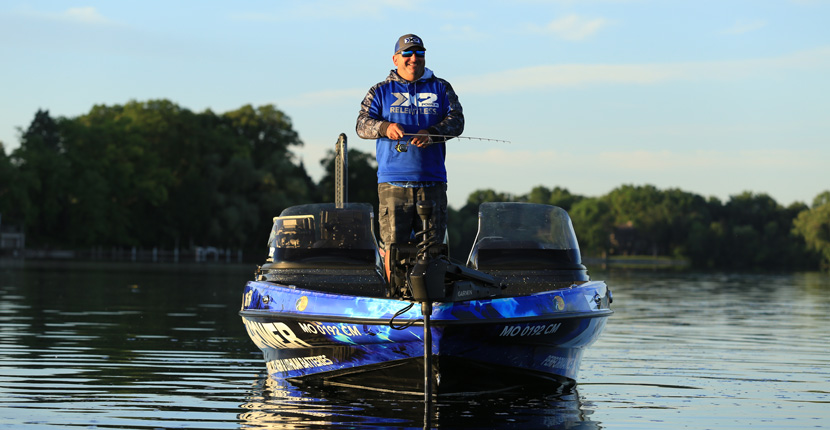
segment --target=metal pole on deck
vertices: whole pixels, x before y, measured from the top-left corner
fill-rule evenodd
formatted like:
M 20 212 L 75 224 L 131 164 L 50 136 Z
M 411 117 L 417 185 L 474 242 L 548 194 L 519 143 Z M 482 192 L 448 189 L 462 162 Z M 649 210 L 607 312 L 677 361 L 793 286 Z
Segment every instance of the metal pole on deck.
M 424 373 L 425 385 L 424 390 L 425 412 L 425 423 L 430 422 L 432 413 L 432 394 L 433 390 L 432 383 L 432 338 L 430 320 L 432 309 L 432 301 L 422 302 L 422 312 L 424 319 Z
M 431 416 L 433 391 L 432 347 L 433 343 L 431 329 L 431 316 L 433 309 L 433 297 L 431 293 L 429 284 L 422 285 L 413 288 L 413 298 L 421 301 L 421 311 L 423 316 L 424 328 L 424 374 L 425 422 L 429 421 Z M 435 204 L 431 201 L 419 201 L 416 205 L 416 211 L 422 221 L 422 231 L 418 235 L 423 234 L 421 241 L 418 245 L 417 263 L 425 267 L 429 261 L 429 246 L 434 237 L 434 231 L 431 224 L 431 218 Z
M 337 208 L 343 208 L 348 201 L 348 162 L 347 139 L 346 134 L 342 133 L 339 136 L 336 146 L 335 163 L 335 203 Z

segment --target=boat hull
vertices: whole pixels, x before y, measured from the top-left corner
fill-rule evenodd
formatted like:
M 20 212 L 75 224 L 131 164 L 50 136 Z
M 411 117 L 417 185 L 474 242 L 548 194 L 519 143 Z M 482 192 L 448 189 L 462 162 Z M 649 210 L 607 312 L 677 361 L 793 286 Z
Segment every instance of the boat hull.
M 251 339 L 262 350 L 270 378 L 304 384 L 344 386 L 402 393 L 423 394 L 424 384 L 424 324 L 420 306 L 403 300 L 332 294 L 261 281 L 250 281 L 245 288 L 241 316 Z M 598 338 L 610 313 L 608 289 L 603 282 L 593 281 L 538 294 L 458 302 L 439 302 L 434 304 L 430 319 L 432 342 L 433 391 L 437 394 L 469 394 L 513 389 L 528 386 L 542 386 L 556 391 L 574 385 L 584 349 Z

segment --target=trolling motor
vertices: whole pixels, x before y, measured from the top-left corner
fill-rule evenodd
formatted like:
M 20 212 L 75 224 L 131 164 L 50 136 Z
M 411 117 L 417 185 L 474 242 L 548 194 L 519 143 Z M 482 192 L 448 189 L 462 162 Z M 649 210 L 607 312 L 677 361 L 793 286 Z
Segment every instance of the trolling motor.
M 434 301 L 459 301 L 493 297 L 500 293 L 502 286 L 493 276 L 450 262 L 445 255 L 434 253 L 434 249 L 444 247 L 436 241 L 436 230 L 431 221 L 434 205 L 433 201 L 419 201 L 415 206 L 422 223 L 423 229 L 415 235 L 421 239 L 417 246 L 415 261 L 407 276 L 407 282 L 412 300 L 421 303 L 424 327 L 424 371 L 426 416 L 429 417 L 432 394 L 432 337 L 430 321 Z
M 431 222 L 431 217 L 435 204 L 431 201 L 418 201 L 416 205 L 416 210 L 422 222 L 423 230 L 416 234 L 416 239 L 419 235 L 422 239 L 417 246 L 417 255 L 415 264 L 409 274 L 409 284 L 413 300 L 421 302 L 443 299 L 447 295 L 444 282 L 445 268 L 448 261 L 442 258 L 429 258 L 429 250 L 435 243 L 435 230 Z
M 409 284 L 413 299 L 420 302 L 424 325 L 424 385 L 425 407 L 425 419 L 431 415 L 432 384 L 432 337 L 430 320 L 433 308 L 432 300 L 439 298 L 445 294 L 444 288 L 443 275 L 440 270 L 435 270 L 436 266 L 432 262 L 442 260 L 437 258 L 430 261 L 427 257 L 430 246 L 435 242 L 435 231 L 431 223 L 431 217 L 434 205 L 432 201 L 419 201 L 416 205 L 417 212 L 422 221 L 423 230 L 415 236 L 421 236 L 422 240 L 418 245 L 417 260 L 409 275 Z
M 432 225 L 431 218 L 434 207 L 433 201 L 419 201 L 416 205 L 417 212 L 422 221 L 423 230 L 417 233 L 422 239 L 417 246 L 417 254 L 414 265 L 408 275 L 408 284 L 413 300 L 424 303 L 431 301 L 447 301 L 451 302 L 493 297 L 499 294 L 504 287 L 493 276 L 452 262 L 444 255 L 435 255 L 431 250 L 436 247 L 444 245 L 437 243 L 435 229 Z

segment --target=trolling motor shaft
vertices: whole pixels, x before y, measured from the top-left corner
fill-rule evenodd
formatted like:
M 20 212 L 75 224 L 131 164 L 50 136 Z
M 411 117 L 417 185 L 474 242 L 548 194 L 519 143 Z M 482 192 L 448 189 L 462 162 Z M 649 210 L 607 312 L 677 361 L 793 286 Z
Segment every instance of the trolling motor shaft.
M 431 219 L 435 204 L 431 201 L 421 201 L 416 204 L 417 211 L 422 220 L 423 230 L 417 234 L 422 237 L 418 244 L 416 260 L 408 276 L 408 281 L 413 300 L 423 303 L 433 301 L 452 301 L 469 300 L 496 296 L 500 293 L 503 286 L 491 275 L 452 262 L 444 256 L 434 256 L 430 249 L 439 245 L 436 240 L 436 231 Z
M 432 339 L 431 316 L 433 312 L 433 302 L 469 300 L 497 296 L 503 287 L 493 276 L 450 262 L 447 257 L 436 253 L 443 245 L 436 241 L 436 229 L 432 221 L 432 215 L 435 209 L 434 201 L 418 201 L 416 205 L 416 210 L 422 222 L 422 230 L 417 233 L 418 242 L 414 261 L 406 277 L 412 300 L 421 304 L 424 328 L 424 391 L 427 414 L 429 416 L 432 394 L 433 376 L 432 359 Z
M 431 414 L 432 386 L 433 382 L 432 365 L 432 336 L 430 320 L 433 309 L 432 301 L 434 297 L 446 295 L 443 286 L 443 272 L 429 271 L 428 251 L 436 232 L 431 227 L 431 219 L 435 203 L 431 201 L 418 201 L 416 205 L 416 210 L 422 221 L 422 239 L 418 246 L 417 262 L 411 273 L 411 286 L 414 300 L 421 301 L 421 310 L 424 321 L 424 381 L 425 413 L 427 417 Z M 442 279 L 437 279 L 438 275 Z
M 447 261 L 439 258 L 429 259 L 429 249 L 434 243 L 435 232 L 431 220 L 435 204 L 431 201 L 419 201 L 416 205 L 417 212 L 422 221 L 422 231 L 418 233 L 422 238 L 418 245 L 416 262 L 410 273 L 409 278 L 412 297 L 415 301 L 424 302 L 432 300 L 441 300 L 446 297 L 445 278 Z

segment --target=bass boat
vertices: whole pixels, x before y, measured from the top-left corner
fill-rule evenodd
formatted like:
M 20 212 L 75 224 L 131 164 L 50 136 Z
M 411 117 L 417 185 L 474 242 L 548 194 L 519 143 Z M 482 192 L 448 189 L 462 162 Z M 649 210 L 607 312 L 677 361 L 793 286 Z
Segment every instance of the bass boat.
M 449 259 L 447 245 L 436 241 L 430 221 L 432 202 L 418 202 L 423 228 L 411 243 L 393 245 L 389 251 L 390 269 L 387 275 L 374 230 L 374 216 L 371 204 L 345 202 L 345 135 L 340 136 L 336 154 L 342 166 L 337 169 L 339 189 L 336 203 L 300 205 L 287 208 L 274 220 L 267 259 L 244 289 L 241 316 L 250 338 L 262 350 L 269 378 L 301 385 L 348 387 L 427 396 L 476 394 L 534 387 L 561 392 L 574 386 L 584 349 L 598 339 L 610 314 L 611 292 L 603 281 L 591 281 L 582 260 L 572 224 L 567 212 L 555 206 L 509 202 L 480 204 L 478 219 L 478 233 L 465 265 Z

